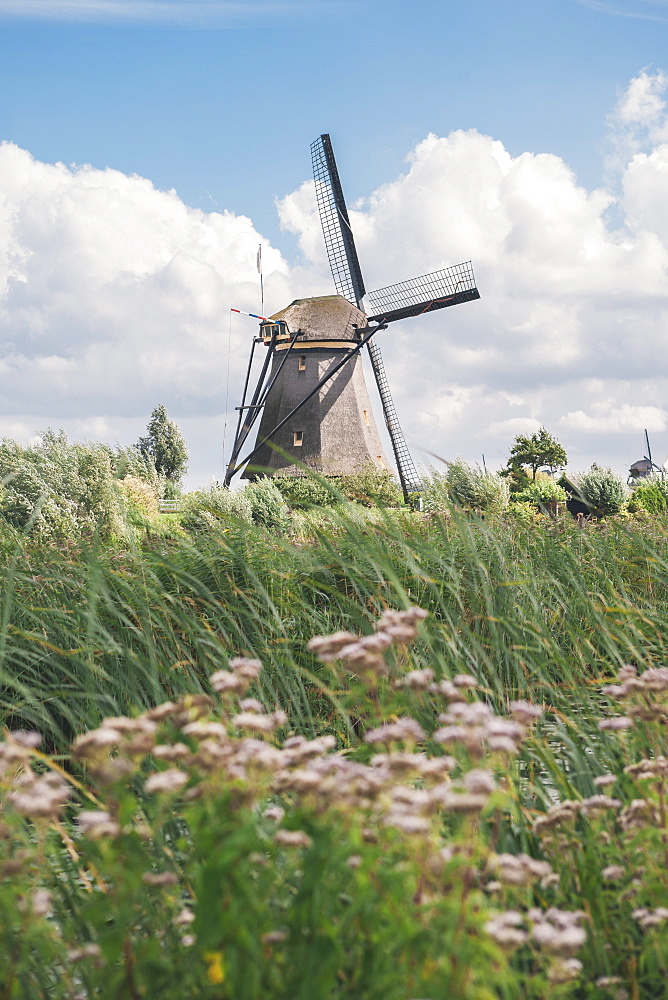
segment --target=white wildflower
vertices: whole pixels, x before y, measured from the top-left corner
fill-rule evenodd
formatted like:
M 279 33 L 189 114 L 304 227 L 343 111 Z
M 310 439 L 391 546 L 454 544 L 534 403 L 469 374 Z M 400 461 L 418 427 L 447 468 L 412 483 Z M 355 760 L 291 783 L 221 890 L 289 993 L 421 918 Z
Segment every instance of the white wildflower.
M 582 962 L 573 958 L 557 960 L 548 970 L 548 979 L 551 983 L 560 984 L 570 982 L 579 976 L 583 967 Z
M 507 911 L 497 915 L 485 924 L 485 930 L 500 946 L 507 948 L 513 948 L 518 947 L 526 942 L 528 937 L 527 932 L 522 929 L 523 918 L 522 914 L 516 911 Z
M 391 811 L 384 819 L 385 825 L 400 829 L 404 832 L 410 834 L 415 834 L 427 832 L 430 827 L 429 820 L 424 817 L 418 816 L 402 811 Z
M 624 866 L 614 864 L 606 867 L 602 870 L 602 879 L 607 882 L 612 881 L 616 881 L 624 877 L 626 873 Z
M 270 944 L 279 943 L 287 939 L 288 935 L 288 932 L 284 930 L 273 930 L 262 935 L 261 940 L 262 944 Z
M 50 892 L 41 888 L 37 888 L 33 890 L 31 901 L 31 906 L 33 913 L 37 916 L 46 916 L 51 907 L 52 897 Z
M 184 725 L 181 730 L 185 736 L 189 736 L 199 740 L 210 738 L 218 740 L 223 740 L 227 739 L 227 732 L 226 728 L 223 724 L 211 721 L 200 720 L 196 720 Z
M 375 729 L 368 731 L 365 735 L 365 741 L 372 744 L 377 743 L 388 744 L 394 742 L 414 743 L 423 741 L 426 737 L 423 729 L 415 720 L 409 717 L 400 717 L 393 722 L 385 723 Z
M 169 872 L 157 873 L 149 872 L 142 875 L 142 882 L 150 886 L 157 887 L 168 885 L 176 885 L 178 882 L 178 876 L 173 872 Z
M 275 835 L 275 839 L 277 843 L 284 847 L 307 848 L 311 846 L 312 840 L 305 832 L 297 830 L 279 830 Z
M 67 956 L 68 961 L 74 963 L 86 958 L 99 958 L 101 954 L 100 947 L 94 943 L 88 943 L 80 947 L 68 951 Z
M 600 731 L 618 731 L 631 728 L 634 724 L 631 718 L 624 716 L 620 716 L 602 720 L 597 724 Z
M 592 796 L 581 801 L 580 806 L 581 810 L 585 815 L 591 812 L 620 808 L 622 804 L 621 801 L 602 794 Z
M 516 701 L 511 701 L 509 707 L 511 716 L 520 724 L 527 726 L 542 716 L 543 710 L 539 707 L 525 700 L 521 699 Z
M 463 776 L 462 783 L 466 791 L 475 794 L 491 794 L 496 790 L 497 786 L 496 780 L 491 772 L 481 769 L 472 769 Z
M 120 835 L 120 827 L 118 823 L 113 820 L 109 812 L 104 810 L 81 810 L 77 817 L 79 828 L 82 834 L 93 839 L 100 839 L 106 837 L 114 837 Z
M 430 685 L 435 675 L 433 669 L 429 668 L 425 668 L 412 671 L 408 673 L 403 677 L 396 681 L 394 686 L 398 688 L 403 687 L 410 689 L 421 690 L 427 689 Z
M 258 699 L 252 698 L 245 698 L 240 701 L 239 704 L 240 709 L 244 712 L 253 712 L 260 713 L 264 711 L 264 707 Z
M 144 788 L 147 793 L 151 794 L 161 792 L 175 792 L 182 788 L 188 781 L 188 775 L 184 772 L 176 768 L 172 768 L 164 771 L 156 773 L 150 776 L 145 783 Z
M 26 749 L 35 749 L 42 744 L 42 737 L 40 733 L 34 731 L 18 730 L 12 730 L 7 735 L 9 740 Z
M 276 805 L 266 808 L 262 814 L 265 819 L 278 823 L 282 821 L 285 815 L 285 811 L 281 806 Z

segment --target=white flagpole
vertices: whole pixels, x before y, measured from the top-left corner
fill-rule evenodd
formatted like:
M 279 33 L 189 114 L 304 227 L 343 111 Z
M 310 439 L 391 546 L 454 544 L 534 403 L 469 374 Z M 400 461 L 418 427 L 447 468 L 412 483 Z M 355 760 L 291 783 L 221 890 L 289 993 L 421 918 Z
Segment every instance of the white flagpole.
M 262 246 L 261 243 L 258 247 L 257 256 L 257 267 L 260 278 L 261 304 L 261 314 L 265 313 L 264 312 L 264 299 L 263 284 L 262 261 Z

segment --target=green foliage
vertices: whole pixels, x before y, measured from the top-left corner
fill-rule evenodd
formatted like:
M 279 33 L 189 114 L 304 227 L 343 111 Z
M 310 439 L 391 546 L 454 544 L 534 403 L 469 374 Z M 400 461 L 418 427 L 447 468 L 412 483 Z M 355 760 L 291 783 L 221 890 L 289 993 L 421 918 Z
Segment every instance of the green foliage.
M 0 743 L 0 792 L 3 803 L 0 903 L 0 992 L 11 1000 L 160 996 L 161 1000 L 217 1000 L 222 997 L 270 997 L 276 1000 L 437 997 L 459 1000 L 583 1000 L 609 1000 L 611 987 L 639 1000 L 662 997 L 668 972 L 668 912 L 665 907 L 668 777 L 662 750 L 668 702 L 668 668 L 622 666 L 615 684 L 602 688 L 604 699 L 624 709 L 597 713 L 598 754 L 586 740 L 577 746 L 577 725 L 526 701 L 509 701 L 510 717 L 494 712 L 476 672 L 443 677 L 424 612 L 410 605 L 403 611 L 385 610 L 368 635 L 337 633 L 312 639 L 310 650 L 323 664 L 334 664 L 341 705 L 357 719 L 348 753 L 341 754 L 335 737 L 321 734 L 310 740 L 288 733 L 284 712 L 247 695 L 263 696 L 261 663 L 244 656 L 209 677 L 206 692 L 191 693 L 136 715 L 106 718 L 100 728 L 78 734 L 65 769 L 60 755 L 40 752 L 35 732 L 10 731 Z
M 447 464 L 447 470 L 444 474 L 432 469 L 430 476 L 423 481 L 423 495 L 425 511 L 438 512 L 447 511 L 453 502 L 467 510 L 486 512 L 500 512 L 507 508 L 509 500 L 509 490 L 507 482 L 496 474 L 488 472 L 477 465 L 473 466 L 460 459 Z
M 137 446 L 122 447 L 118 446 L 114 448 L 103 444 L 110 457 L 111 464 L 115 477 L 120 480 L 130 477 L 141 480 L 153 488 L 158 496 L 161 488 L 161 479 L 150 456 L 141 452 Z
M 290 510 L 282 494 L 271 477 L 260 477 L 245 487 L 244 492 L 246 498 L 250 504 L 254 522 L 266 528 L 274 530 L 280 533 L 288 531 L 291 524 Z
M 654 515 L 664 514 L 668 509 L 668 481 L 663 477 L 653 477 L 637 482 L 633 487 L 627 504 L 629 511 L 636 512 L 642 510 Z
M 7 439 L 0 442 L 0 515 L 11 528 L 23 531 L 28 530 L 45 538 L 64 539 L 78 536 L 85 532 L 97 531 L 106 536 L 124 533 L 124 505 L 122 495 L 115 481 L 108 449 L 101 445 L 70 444 L 64 432 L 46 430 L 35 444 L 25 447 Z
M 328 481 L 313 475 L 294 476 L 273 476 L 273 482 L 291 508 L 307 508 L 311 506 L 329 507 L 341 500 L 336 481 Z
M 541 426 L 540 430 L 530 435 L 518 435 L 511 449 L 504 475 L 510 478 L 512 492 L 518 492 L 525 488 L 528 479 L 527 468 L 531 471 L 531 480 L 535 482 L 537 471 L 543 467 L 548 467 L 552 473 L 567 464 L 567 456 L 565 451 L 558 441 L 549 434 L 545 428 Z
M 565 503 L 567 500 L 567 495 L 564 489 L 556 482 L 552 479 L 537 479 L 522 491 L 513 495 L 513 501 L 531 504 L 540 509 L 552 504 L 559 503 Z
M 403 503 L 403 497 L 400 488 L 391 472 L 369 465 L 360 472 L 346 476 L 332 477 L 327 478 L 315 475 L 305 475 L 296 477 L 278 476 L 272 477 L 272 481 L 290 506 L 297 509 L 314 506 L 329 507 L 340 504 L 343 499 L 369 507 L 400 507 Z
M 159 504 L 156 489 L 143 479 L 129 475 L 119 481 L 119 485 L 124 495 L 129 519 L 135 526 L 141 526 L 159 516 Z
M 214 483 L 205 490 L 194 491 L 185 495 L 180 502 L 181 522 L 184 529 L 192 533 L 218 528 L 222 525 L 228 525 L 232 521 L 239 520 L 249 523 L 253 521 L 253 511 L 250 498 L 246 490 L 233 491 L 218 483 Z
M 0 906 L 0 938 L 7 959 L 0 970 L 0 988 L 8 996 L 70 1000 L 75 980 L 82 995 L 102 1000 L 147 995 L 173 1000 L 226 996 L 346 1000 L 354 995 L 402 1000 L 414 994 L 473 1000 L 513 988 L 507 959 L 488 928 L 497 911 L 473 873 L 475 867 L 490 881 L 497 856 L 489 834 L 513 804 L 512 790 L 496 792 L 495 758 L 480 741 L 480 754 L 471 755 L 462 741 L 445 757 L 438 739 L 438 709 L 427 709 L 404 661 L 407 642 L 416 635 L 419 608 L 386 613 L 376 625 L 388 655 L 375 654 L 363 674 L 346 663 L 345 698 L 353 705 L 364 705 L 372 692 L 355 758 L 339 757 L 333 737 L 283 742 L 274 735 L 286 721 L 280 711 L 263 712 L 243 699 L 259 672 L 259 661 L 239 657 L 209 679 L 222 698 L 213 714 L 210 696 L 188 696 L 134 718 L 116 717 L 75 740 L 69 773 L 47 755 L 35 760 L 34 741 L 21 733 L 0 746 L 0 774 L 6 806 L 0 851 L 7 907 Z M 531 946 L 531 975 L 539 980 L 554 961 Z M 370 756 L 376 750 L 388 751 L 403 766 L 379 768 Z M 422 713 L 427 732 L 415 719 L 396 715 L 403 707 Z M 428 752 L 412 753 L 429 733 L 437 735 Z M 474 678 L 464 678 L 458 703 L 467 705 L 463 689 L 475 686 Z M 529 898 L 525 892 L 520 907 L 529 921 Z M 67 799 L 72 798 L 71 823 L 64 816 Z M 378 680 L 388 675 L 393 683 L 377 690 Z M 26 824 L 38 820 L 32 837 Z
M 583 498 L 597 516 L 608 516 L 620 513 L 624 507 L 627 495 L 627 490 L 621 478 L 609 468 L 603 468 L 593 465 L 590 470 L 577 478 L 576 484 Z
M 168 414 L 164 405 L 160 404 L 152 412 L 147 428 L 148 434 L 138 440 L 137 448 L 144 457 L 152 461 L 158 474 L 165 477 L 168 483 L 177 484 L 187 469 L 188 454 L 185 441 L 176 424 L 168 418 Z
M 5 957 L 0 988 L 11 999 L 158 996 L 167 1000 L 219 1000 L 224 996 L 369 998 L 443 997 L 610 1000 L 609 982 L 638 1000 L 662 997 L 666 983 L 665 859 L 665 735 L 668 647 L 666 521 L 660 515 L 643 523 L 525 523 L 507 514 L 482 521 L 452 507 L 448 519 L 350 504 L 297 514 L 307 541 L 298 545 L 238 520 L 225 532 L 147 541 L 129 548 L 20 539 L 15 549 L 1 551 L 0 702 L 7 728 L 41 729 L 54 759 L 0 750 L 4 833 L 0 841 L 0 939 Z M 279 705 L 289 717 L 276 738 L 260 732 L 258 744 L 242 741 L 231 694 L 216 710 L 212 730 L 185 729 L 208 718 L 209 677 L 235 650 L 264 661 L 250 691 L 270 716 Z M 135 721 L 106 723 L 96 760 L 65 761 L 73 802 L 59 817 L 25 818 L 10 794 L 17 791 L 41 803 L 55 791 L 71 738 L 108 717 L 134 716 L 165 700 L 172 702 L 155 730 Z M 586 940 L 564 966 L 536 947 L 538 937 L 502 944 L 485 926 L 499 913 L 518 914 L 506 930 L 532 935 L 532 909 L 586 912 Z M 429 610 L 415 645 L 393 641 L 383 667 L 377 657 L 380 612 L 415 603 Z M 509 701 L 523 697 L 545 706 L 546 715 L 525 737 L 517 757 L 502 749 Z M 457 811 L 447 804 L 472 770 L 493 774 L 498 786 L 480 812 Z M 414 744 L 373 745 L 363 734 L 411 716 L 429 737 Z M 307 639 L 343 629 L 351 633 L 344 659 L 319 661 L 306 650 Z M 149 774 L 174 767 L 185 775 L 184 794 L 144 790 Z M 477 722 L 449 725 L 467 698 L 468 674 L 481 688 Z M 337 750 L 311 748 L 300 758 L 298 738 L 273 770 L 286 737 L 334 736 Z M 97 838 L 79 822 L 81 808 L 107 811 L 111 826 Z M 276 829 L 307 834 L 303 847 L 281 843 Z M 500 741 L 493 753 L 476 743 L 481 727 Z M 51 782 L 36 795 L 30 774 L 46 770 Z M 450 755 L 456 763 L 436 784 L 433 770 Z M 554 870 L 534 879 L 525 856 Z M 623 710 L 622 730 L 598 727 Z M 346 763 L 368 767 L 374 767 L 339 780 Z M 280 824 L 265 814 L 267 805 L 286 811 Z M 51 892 L 50 914 L 45 917 L 43 889 Z M 622 672 L 612 688 L 599 682 Z M 368 802 L 351 801 L 361 787 Z
M 666 805 L 668 778 L 666 771 L 664 721 L 668 708 L 668 668 L 651 666 L 641 669 L 624 664 L 614 684 L 604 686 L 602 692 L 609 706 L 599 724 L 599 747 L 587 762 L 587 748 L 580 747 L 576 757 L 581 779 L 555 770 L 561 802 L 544 800 L 545 811 L 533 824 L 540 848 L 558 875 L 561 893 L 574 900 L 579 897 L 591 923 L 587 942 L 579 956 L 593 985 L 618 987 L 625 995 L 650 1000 L 664 991 L 660 983 L 668 972 L 668 911 L 665 907 L 668 824 Z M 551 736 L 564 743 L 569 742 L 564 723 L 554 722 Z M 603 989 L 588 994 L 597 998 L 611 995 Z M 599 762 L 604 753 L 610 765 L 604 769 Z M 548 756 L 542 748 L 536 756 L 546 762 Z
M 338 477 L 335 481 L 335 485 L 347 499 L 365 506 L 398 507 L 403 504 L 403 497 L 400 487 L 390 470 L 384 469 L 378 469 L 369 464 L 360 472 L 346 476 Z

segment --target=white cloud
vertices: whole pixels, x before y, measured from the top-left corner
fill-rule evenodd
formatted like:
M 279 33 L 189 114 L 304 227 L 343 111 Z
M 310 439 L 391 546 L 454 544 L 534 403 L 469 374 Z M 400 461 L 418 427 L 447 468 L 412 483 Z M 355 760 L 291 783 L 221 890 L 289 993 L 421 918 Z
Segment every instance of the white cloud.
M 0 18 L 10 19 L 143 24 L 170 24 L 193 27 L 222 27 L 257 18 L 310 14 L 316 11 L 321 14 L 341 9 L 344 4 L 335 0 L 318 0 L 317 8 L 311 0 L 297 0 L 293 2 L 229 2 L 225 0 L 0 0 Z
M 622 122 L 629 124 L 637 124 L 652 128 L 662 121 L 665 113 L 665 102 L 663 95 L 668 85 L 668 78 L 662 71 L 651 75 L 645 69 L 637 77 L 632 79 L 626 90 L 618 102 L 615 111 L 617 118 Z
M 624 432 L 628 431 L 641 432 L 645 429 L 652 432 L 661 432 L 666 430 L 668 414 L 667 410 L 654 406 L 635 405 L 624 403 L 617 407 L 608 401 L 604 400 L 592 404 L 590 413 L 579 410 L 564 415 L 560 421 L 560 425 L 572 430 L 596 431 L 606 433 Z
M 418 461 L 430 462 L 429 453 L 503 465 L 514 436 L 543 426 L 560 437 L 576 469 L 598 461 L 622 469 L 639 456 L 645 426 L 659 438 L 668 431 L 668 144 L 661 143 L 626 161 L 619 200 L 605 190 L 585 190 L 562 159 L 545 154 L 510 155 L 500 142 L 474 131 L 457 131 L 446 137 L 429 136 L 412 151 L 405 173 L 375 191 L 350 213 L 367 285 L 375 288 L 472 257 L 482 300 L 392 326 L 378 335 L 401 421 Z M 222 472 L 222 436 L 229 446 L 255 323 L 229 314 L 230 307 L 259 312 L 256 248 L 262 241 L 267 313 L 283 307 L 294 297 L 332 292 L 312 186 L 305 183 L 277 204 L 281 221 L 298 236 L 303 260 L 293 268 L 256 231 L 251 221 L 230 211 L 208 214 L 184 205 L 174 192 L 157 191 L 148 180 L 114 171 L 41 164 L 20 148 L 7 143 L 0 147 L 0 432 L 24 438 L 50 424 L 76 435 L 127 442 L 138 438 L 155 403 L 162 402 L 193 436 L 193 474 L 200 481 Z M 659 94 L 650 84 L 628 98 L 629 115 L 662 125 L 662 109 L 647 110 L 639 94 Z M 612 203 L 623 224 L 612 229 L 606 220 Z M 657 451 L 668 450 L 668 441 L 656 440 Z
M 576 0 L 581 4 L 600 13 L 614 16 L 663 22 L 668 22 L 667 0 L 618 0 L 618 2 L 608 2 L 608 0 Z
M 635 438 L 645 425 L 658 432 L 666 428 L 657 417 L 668 398 L 668 346 L 664 331 L 668 322 L 668 202 L 664 174 L 665 146 L 627 162 L 621 203 L 608 191 L 583 189 L 567 165 L 555 155 L 525 153 L 513 158 L 498 141 L 473 131 L 425 139 L 411 154 L 407 173 L 376 191 L 358 210 L 352 223 L 368 287 L 380 286 L 472 257 L 482 301 L 401 324 L 383 334 L 383 353 L 408 438 L 448 457 L 461 452 L 475 460 L 482 451 L 503 463 L 515 434 L 534 430 L 542 424 L 559 433 L 577 462 L 588 465 L 597 457 L 623 466 L 635 453 Z M 311 196 L 303 189 L 281 202 L 281 214 L 298 233 L 304 254 L 321 270 L 321 240 Z M 660 74 L 640 86 L 633 80 L 624 106 L 629 121 L 638 119 L 658 130 L 665 124 L 661 94 L 667 80 Z M 628 213 L 628 225 L 612 231 L 605 216 L 611 204 Z M 591 410 L 591 404 L 611 400 L 608 409 Z
M 618 100 L 608 120 L 611 152 L 608 158 L 608 167 L 612 176 L 623 173 L 630 160 L 636 155 L 650 152 L 657 146 L 668 141 L 668 115 L 666 111 L 666 94 L 668 90 L 668 76 L 661 69 L 651 73 L 644 68 L 629 84 Z
M 2 415 L 30 414 L 31 432 L 55 420 L 57 425 L 105 414 L 109 420 L 146 418 L 158 400 L 184 415 L 220 412 L 224 402 L 230 332 L 232 407 L 236 404 L 236 390 L 255 328 L 252 321 L 233 319 L 230 307 L 258 312 L 259 292 L 255 260 L 258 244 L 262 241 L 266 291 L 281 301 L 292 296 L 287 284 L 288 267 L 278 251 L 269 246 L 247 218 L 228 212 L 207 214 L 184 205 L 174 192 L 157 191 L 147 180 L 113 171 L 42 164 L 11 143 L 0 144 L 0 371 L 4 385 L 0 405 Z

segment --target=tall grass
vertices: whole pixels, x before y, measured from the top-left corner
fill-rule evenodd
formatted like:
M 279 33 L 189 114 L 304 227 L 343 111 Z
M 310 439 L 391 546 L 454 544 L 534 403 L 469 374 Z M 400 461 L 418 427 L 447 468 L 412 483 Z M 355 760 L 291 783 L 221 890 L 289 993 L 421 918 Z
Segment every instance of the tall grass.
M 302 516 L 297 539 L 274 536 L 242 522 L 195 537 L 156 538 L 133 550 L 116 551 L 91 542 L 69 547 L 19 545 L 4 561 L 0 631 L 0 707 L 6 720 L 37 726 L 58 747 L 106 715 L 141 709 L 201 687 L 204 678 L 236 654 L 252 655 L 265 663 L 262 696 L 268 705 L 281 704 L 296 731 L 312 733 L 329 727 L 344 737 L 350 722 L 340 707 L 334 675 L 305 650 L 310 637 L 342 629 L 365 632 L 383 608 L 419 605 L 430 612 L 423 644 L 413 653 L 417 664 L 429 664 L 443 677 L 473 672 L 499 709 L 512 697 L 527 697 L 548 705 L 565 728 L 584 727 L 597 706 L 599 683 L 627 661 L 645 665 L 665 661 L 668 609 L 665 598 L 668 561 L 663 530 L 655 526 L 651 532 L 621 523 L 583 529 L 561 522 L 538 528 L 507 519 L 477 520 L 453 512 L 449 518 L 425 518 L 408 511 L 372 511 L 364 515 L 347 508 Z

